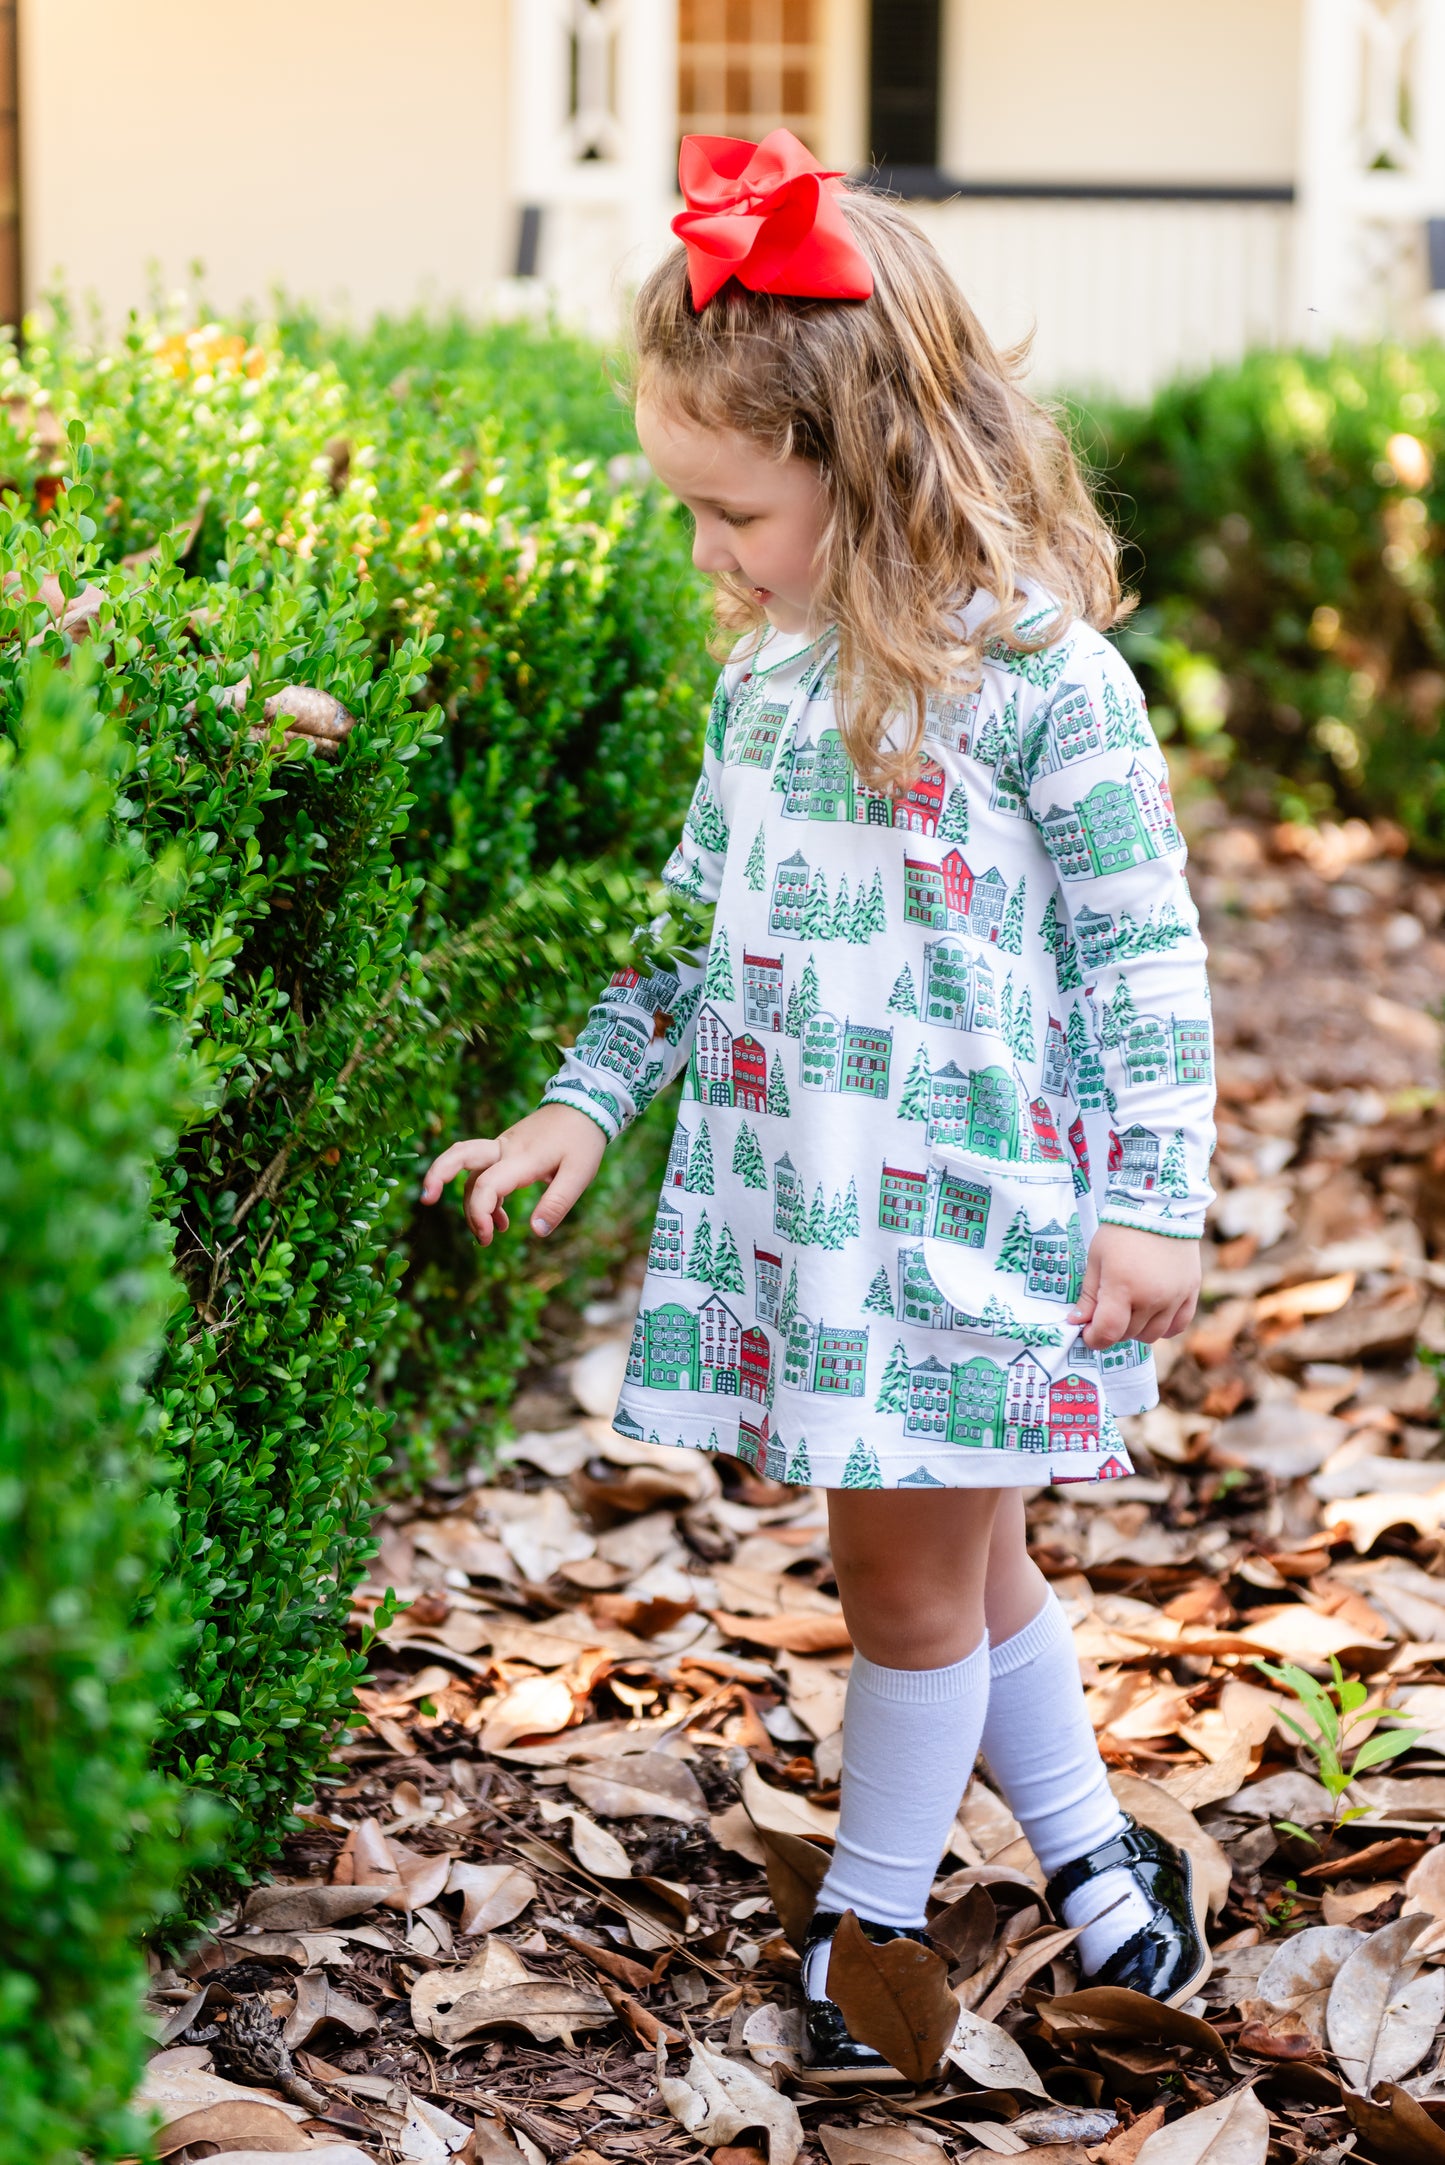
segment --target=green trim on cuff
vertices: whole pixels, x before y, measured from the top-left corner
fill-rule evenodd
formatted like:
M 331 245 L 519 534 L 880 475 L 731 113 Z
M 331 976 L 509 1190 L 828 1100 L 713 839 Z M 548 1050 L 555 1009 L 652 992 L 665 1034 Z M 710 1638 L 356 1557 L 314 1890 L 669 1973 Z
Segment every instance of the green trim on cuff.
M 600 1113 L 580 1092 L 575 1094 L 564 1085 L 554 1089 L 550 1084 L 543 1094 L 542 1104 L 563 1104 L 584 1114 L 598 1126 L 609 1144 L 619 1138 L 624 1129 L 620 1124 L 615 1130 L 610 1128 Z
M 1138 1217 L 1113 1215 L 1106 1212 L 1100 1215 L 1098 1223 L 1115 1225 L 1156 1235 L 1167 1239 L 1199 1241 L 1203 1236 L 1203 1230 L 1187 1231 L 1180 1228 L 1142 1222 Z

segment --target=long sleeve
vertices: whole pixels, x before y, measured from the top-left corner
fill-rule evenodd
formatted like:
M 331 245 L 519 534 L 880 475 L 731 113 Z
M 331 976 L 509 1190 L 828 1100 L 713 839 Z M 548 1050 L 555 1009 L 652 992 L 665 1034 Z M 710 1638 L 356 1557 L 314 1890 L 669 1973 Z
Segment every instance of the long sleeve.
M 1184 875 L 1185 847 L 1175 818 L 1166 764 L 1131 670 L 1108 641 L 1082 627 L 1061 653 L 1062 667 L 1037 692 L 1021 722 L 1021 760 L 1028 806 L 1059 876 L 1060 895 L 1049 902 L 1041 930 L 1058 963 L 1061 987 L 1073 995 L 1066 1030 L 1069 1064 L 1079 1104 L 1107 1116 L 1106 1162 L 1093 1171 L 1100 1220 L 1179 1237 L 1199 1237 L 1213 1193 L 1207 1175 L 1213 1147 L 1214 1071 L 1206 952 Z
M 633 938 L 640 954 L 637 965 L 616 971 L 590 1011 L 586 1024 L 543 1093 L 543 1103 L 567 1104 L 590 1116 L 611 1142 L 643 1112 L 656 1094 L 684 1070 L 690 1055 L 706 979 L 708 956 L 707 946 L 658 948 L 654 927 L 639 927 Z M 721 806 L 721 749 L 730 690 L 725 672 L 714 695 L 700 771 L 679 841 L 660 875 L 688 920 L 705 919 L 720 893 L 729 836 Z

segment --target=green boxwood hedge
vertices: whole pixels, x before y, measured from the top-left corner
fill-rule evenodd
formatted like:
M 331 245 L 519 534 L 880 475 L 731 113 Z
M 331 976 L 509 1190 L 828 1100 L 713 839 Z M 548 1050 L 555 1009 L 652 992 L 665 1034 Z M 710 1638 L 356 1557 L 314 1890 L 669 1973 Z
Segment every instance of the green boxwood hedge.
M 1160 702 L 1196 742 L 1233 759 L 1237 781 L 1264 801 L 1306 816 L 1336 809 L 1391 814 L 1403 823 L 1418 849 L 1445 855 L 1445 768 L 1440 727 L 1445 705 L 1445 348 L 1381 346 L 1322 354 L 1262 353 L 1163 390 L 1149 406 L 1078 415 L 1079 438 L 1113 498 L 1143 608 L 1122 640 Z
M 174 1553 L 165 1573 L 191 1621 L 157 1739 L 157 1766 L 230 1805 L 226 1843 L 197 1900 L 263 1864 L 348 1706 L 360 1659 L 343 1640 L 348 1595 L 367 1557 L 373 1488 L 388 1452 L 485 1441 L 487 1417 L 508 1398 L 550 1273 L 518 1268 L 523 1232 L 486 1253 L 460 1238 L 455 1211 L 414 1222 L 419 1163 L 441 1130 L 513 1117 L 536 1098 L 557 1031 L 578 1019 L 656 891 L 643 877 L 681 816 L 704 712 L 694 584 L 678 523 L 652 496 L 542 447 L 551 423 L 513 437 L 486 409 L 480 366 L 461 395 L 362 381 L 211 326 L 188 335 L 141 328 L 108 353 L 60 340 L 0 359 L 0 726 L 12 727 L 36 661 L 89 648 L 97 707 L 128 750 L 115 824 L 165 875 L 165 956 L 154 998 L 189 1050 L 196 1094 L 157 1181 L 183 1295 L 152 1377 L 175 1503 Z M 329 741 L 286 727 L 299 694 Z
M 37 672 L 11 758 L 0 766 L 0 1449 L 0 2133 L 0 2158 L 35 2165 L 133 2152 L 139 2131 L 125 2110 L 142 2059 L 140 1934 L 172 1900 L 183 1852 L 181 1795 L 151 1769 L 161 1701 L 173 1689 L 177 1634 L 174 1596 L 136 1608 L 163 1567 L 171 1509 L 155 1456 L 163 1438 L 142 1387 L 176 1298 L 164 1226 L 151 1208 L 154 1164 L 174 1147 L 183 1078 L 177 1032 L 156 1015 L 151 996 L 160 949 L 141 852 L 111 822 L 127 751 L 115 723 L 99 725 L 93 701 L 62 674 Z

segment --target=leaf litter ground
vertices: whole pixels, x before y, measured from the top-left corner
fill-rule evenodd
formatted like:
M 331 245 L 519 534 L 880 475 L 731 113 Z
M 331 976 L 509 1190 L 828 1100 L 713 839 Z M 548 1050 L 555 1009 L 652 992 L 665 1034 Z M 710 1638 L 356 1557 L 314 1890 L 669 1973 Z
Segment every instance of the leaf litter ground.
M 379 2160 L 592 2165 L 711 2152 L 721 2165 L 938 2165 L 946 2157 L 1034 2154 L 1057 2165 L 1332 2165 L 1350 2150 L 1385 2165 L 1445 2165 L 1445 1479 L 1432 1356 L 1445 1352 L 1445 1100 L 1439 1092 L 1445 882 L 1402 863 L 1388 829 L 1268 830 L 1216 821 L 1196 847 L 1196 882 L 1212 950 L 1219 1046 L 1218 1200 L 1199 1321 L 1163 1358 L 1164 1403 L 1132 1424 L 1136 1478 L 1033 1499 L 1030 1543 L 1070 1618 L 1101 1745 L 1122 1804 L 1190 1851 L 1210 1899 L 1214 1975 L 1184 2011 L 1077 1985 L 1069 1933 L 1047 1910 L 1036 1860 L 982 1769 L 961 1804 L 934 1892 L 953 2005 L 875 1962 L 850 1975 L 852 2001 L 882 2035 L 948 2041 L 939 2072 L 908 2091 L 843 2099 L 811 2091 L 798 2063 L 797 1938 L 836 1827 L 839 1730 L 850 1648 L 829 1571 L 823 1496 L 762 1482 L 741 1466 L 624 1443 L 607 1421 L 625 1355 L 636 1283 L 549 1328 L 500 1464 L 389 1507 L 356 1622 L 365 1625 L 389 1585 L 409 1604 L 377 1638 L 339 1783 L 320 1790 L 277 1875 L 151 1993 L 159 2044 L 146 2081 L 167 2159 L 328 2148 L 327 2165 Z M 1277 1678 L 1291 1664 L 1328 1683 L 1332 1661 L 1365 1692 L 1344 1753 L 1410 1723 L 1416 1741 L 1331 1796 L 1303 1705 Z

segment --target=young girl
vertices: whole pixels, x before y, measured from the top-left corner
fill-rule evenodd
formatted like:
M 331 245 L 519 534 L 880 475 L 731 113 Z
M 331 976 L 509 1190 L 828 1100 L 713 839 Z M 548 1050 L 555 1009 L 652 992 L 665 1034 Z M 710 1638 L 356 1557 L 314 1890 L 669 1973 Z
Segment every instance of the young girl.
M 771 1477 L 826 1487 L 836 1578 L 856 1652 L 846 1698 L 840 1830 L 803 1963 L 814 2076 L 885 2081 L 887 2064 L 850 2038 L 825 1990 L 832 1931 L 850 1908 L 874 1940 L 921 1932 L 932 1878 L 979 1749 L 1073 1927 L 1081 1977 L 1183 2002 L 1210 1967 L 1187 1860 L 1118 1810 L 1096 1746 L 1065 1618 L 1025 1549 L 1023 1490 L 1129 1472 L 1116 1417 L 1156 1401 L 1150 1342 L 1182 1330 L 1194 1310 L 1212 1138 L 1211 1033 L 1205 966 L 1164 764 L 1131 672 L 1103 634 L 1121 613 L 1115 547 L 1059 431 L 1021 390 L 926 240 L 892 202 L 845 188 L 781 130 L 759 145 L 692 137 L 683 146 L 683 242 L 642 287 L 635 312 L 637 428 L 648 461 L 696 520 L 695 564 L 712 577 L 733 647 L 716 692 L 692 808 L 662 878 L 690 902 L 716 905 L 710 948 L 687 963 L 617 974 L 536 1111 L 498 1137 L 454 1144 L 429 1169 L 425 1199 L 465 1171 L 467 1220 L 484 1244 L 508 1223 L 504 1197 L 545 1179 L 532 1230 L 545 1237 L 589 1185 L 606 1146 L 669 1079 L 686 1076 L 616 1428 L 625 1435 L 735 1455 Z

